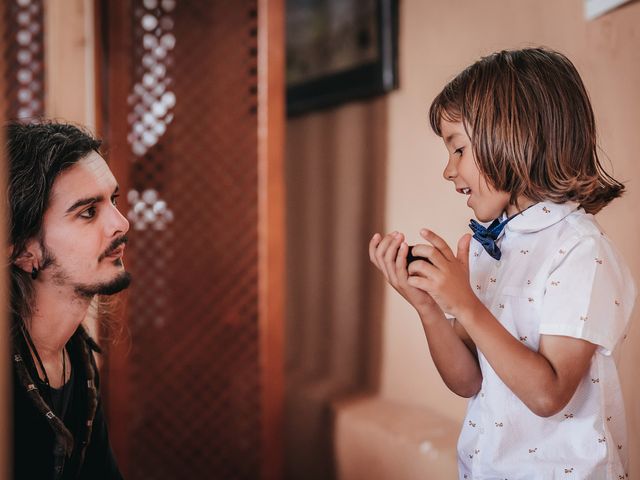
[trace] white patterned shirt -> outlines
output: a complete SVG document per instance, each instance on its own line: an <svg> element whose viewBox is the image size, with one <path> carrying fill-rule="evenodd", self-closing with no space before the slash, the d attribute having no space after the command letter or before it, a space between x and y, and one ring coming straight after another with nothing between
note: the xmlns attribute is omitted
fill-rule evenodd
<svg viewBox="0 0 640 480"><path fill-rule="evenodd" d="M502 255L500 262L489 256L477 241L472 241L469 257L471 286L482 302L508 331L530 349L538 351L540 335L562 335L586 340L598 346L588 372L581 381L573 397L562 411L548 418L538 417L503 383L479 350L478 355L483 377L481 391L470 400L458 443L459 479L524 480L576 479L613 480L627 478L627 446L624 407L616 365L611 354L618 343L624 338L636 294L634 282L625 263L604 234L594 218L575 203L558 204L541 202L524 211L508 223L498 239Z"/></svg>

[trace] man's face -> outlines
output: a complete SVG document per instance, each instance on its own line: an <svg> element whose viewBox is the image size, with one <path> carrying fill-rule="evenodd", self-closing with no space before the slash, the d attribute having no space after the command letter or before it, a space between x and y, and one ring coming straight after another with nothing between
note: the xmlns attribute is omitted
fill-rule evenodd
<svg viewBox="0 0 640 480"><path fill-rule="evenodd" d="M52 282L61 287L71 287L76 293L87 297L97 294L112 294L127 287L131 278L124 268L122 259L129 225L127 220L117 209L118 186L116 180L103 158L95 152L91 152L57 177L53 185L49 205L43 218L43 237L41 243L43 257L41 261L42 279Z"/></svg>

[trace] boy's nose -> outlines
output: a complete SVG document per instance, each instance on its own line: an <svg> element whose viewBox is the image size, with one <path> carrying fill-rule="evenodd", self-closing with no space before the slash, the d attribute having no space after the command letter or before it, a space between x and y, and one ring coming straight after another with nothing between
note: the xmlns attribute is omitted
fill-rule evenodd
<svg viewBox="0 0 640 480"><path fill-rule="evenodd" d="M445 180L453 181L457 175L456 169L455 168L452 164L452 162L448 162L448 163L443 172L443 176Z"/></svg>

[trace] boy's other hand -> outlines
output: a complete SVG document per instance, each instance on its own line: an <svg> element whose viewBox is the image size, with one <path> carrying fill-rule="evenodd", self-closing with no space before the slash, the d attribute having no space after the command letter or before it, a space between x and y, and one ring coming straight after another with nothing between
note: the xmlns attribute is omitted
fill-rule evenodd
<svg viewBox="0 0 640 480"><path fill-rule="evenodd" d="M414 307L423 318L436 312L442 314L442 310L428 293L408 284L409 274L407 268L407 256L409 252L409 246L404 240L404 234L397 232L392 232L383 237L378 232L373 236L369 244L369 254L371 262L381 271L388 283ZM428 263L424 260L416 260L412 264Z"/></svg>

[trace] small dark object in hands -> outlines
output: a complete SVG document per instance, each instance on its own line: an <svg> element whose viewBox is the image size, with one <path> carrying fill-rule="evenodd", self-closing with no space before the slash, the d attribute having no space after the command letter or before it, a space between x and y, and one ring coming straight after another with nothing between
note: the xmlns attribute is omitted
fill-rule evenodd
<svg viewBox="0 0 640 480"><path fill-rule="evenodd" d="M409 246L409 248L407 256L407 268L411 262L418 260L423 260L431 264L433 263L428 259L429 258L418 256L414 256L412 252L414 247L415 246Z"/></svg>

